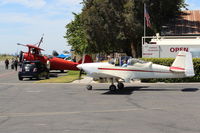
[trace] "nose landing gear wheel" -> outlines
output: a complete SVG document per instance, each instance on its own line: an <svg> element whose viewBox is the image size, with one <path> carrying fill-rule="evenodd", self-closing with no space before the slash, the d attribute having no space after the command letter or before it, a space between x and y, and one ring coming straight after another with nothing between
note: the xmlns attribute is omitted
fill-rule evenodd
<svg viewBox="0 0 200 133"><path fill-rule="evenodd" d="M110 85L109 90L112 91L116 91L116 89L117 89L115 85Z"/></svg>
<svg viewBox="0 0 200 133"><path fill-rule="evenodd" d="M87 85L86 89L87 87L87 90L92 90L92 85Z"/></svg>

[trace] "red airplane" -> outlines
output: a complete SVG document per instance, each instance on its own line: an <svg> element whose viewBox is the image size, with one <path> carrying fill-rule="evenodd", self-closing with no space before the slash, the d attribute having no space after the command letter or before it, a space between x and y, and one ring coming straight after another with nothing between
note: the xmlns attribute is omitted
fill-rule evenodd
<svg viewBox="0 0 200 133"><path fill-rule="evenodd" d="M80 70L75 66L82 63L82 60L81 59L78 63L76 62L71 61L51 56L52 57L45 56L41 54L41 51L45 51L39 47L42 41L43 37L42 37L38 45L38 46L30 44L25 45L23 44L19 44L18 42L18 45L20 45L28 47L28 52L24 52L22 51L20 52L20 56L19 58L20 62L27 60L28 61L33 61L38 60L50 66L50 70L62 70L60 71L69 70ZM83 62L86 63L90 63L92 62L92 58L88 55L85 55L84 61Z"/></svg>

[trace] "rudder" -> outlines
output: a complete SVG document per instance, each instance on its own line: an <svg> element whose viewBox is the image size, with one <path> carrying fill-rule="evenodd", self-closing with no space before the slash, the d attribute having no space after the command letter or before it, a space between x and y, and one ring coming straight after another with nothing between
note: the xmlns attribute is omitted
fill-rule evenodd
<svg viewBox="0 0 200 133"><path fill-rule="evenodd" d="M180 51L176 57L176 58L171 67L170 68L171 71L176 72L184 72L187 77L190 77L195 75L194 72L193 62L191 53L190 52Z"/></svg>

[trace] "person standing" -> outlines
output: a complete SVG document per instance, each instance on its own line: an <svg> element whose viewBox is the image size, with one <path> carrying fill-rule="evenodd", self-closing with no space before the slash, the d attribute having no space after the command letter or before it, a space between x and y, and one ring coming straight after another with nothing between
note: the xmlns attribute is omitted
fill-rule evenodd
<svg viewBox="0 0 200 133"><path fill-rule="evenodd" d="M13 57L11 63L11 69L14 69L14 65L15 61Z"/></svg>
<svg viewBox="0 0 200 133"><path fill-rule="evenodd" d="M18 59L16 58L14 62L15 71L17 71L18 63Z"/></svg>
<svg viewBox="0 0 200 133"><path fill-rule="evenodd" d="M5 61L5 69L8 69L9 64L9 60L7 58Z"/></svg>
<svg viewBox="0 0 200 133"><path fill-rule="evenodd" d="M118 57L116 57L115 60L115 66L119 66L120 64L120 62L118 61L120 61Z"/></svg>

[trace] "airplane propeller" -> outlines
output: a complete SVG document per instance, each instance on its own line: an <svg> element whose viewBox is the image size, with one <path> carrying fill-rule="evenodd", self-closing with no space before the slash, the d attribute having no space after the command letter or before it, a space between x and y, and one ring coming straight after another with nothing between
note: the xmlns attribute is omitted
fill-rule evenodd
<svg viewBox="0 0 200 133"><path fill-rule="evenodd" d="M81 77L84 72L84 71L81 66L84 62L85 60L85 54L83 54L82 61L82 63L81 64L77 66L80 70L79 75L79 80L81 80Z"/></svg>
<svg viewBox="0 0 200 133"><path fill-rule="evenodd" d="M22 62L23 60L23 51L20 51L19 56L19 62Z"/></svg>
<svg viewBox="0 0 200 133"><path fill-rule="evenodd" d="M17 45L26 46L26 45L19 43L17 43Z"/></svg>
<svg viewBox="0 0 200 133"><path fill-rule="evenodd" d="M81 77L83 73L84 75L84 70L82 69L80 69L79 76L79 80L81 80Z"/></svg>
<svg viewBox="0 0 200 133"><path fill-rule="evenodd" d="M38 44L38 47L40 47L40 46L43 41L44 34L43 34Z"/></svg>

